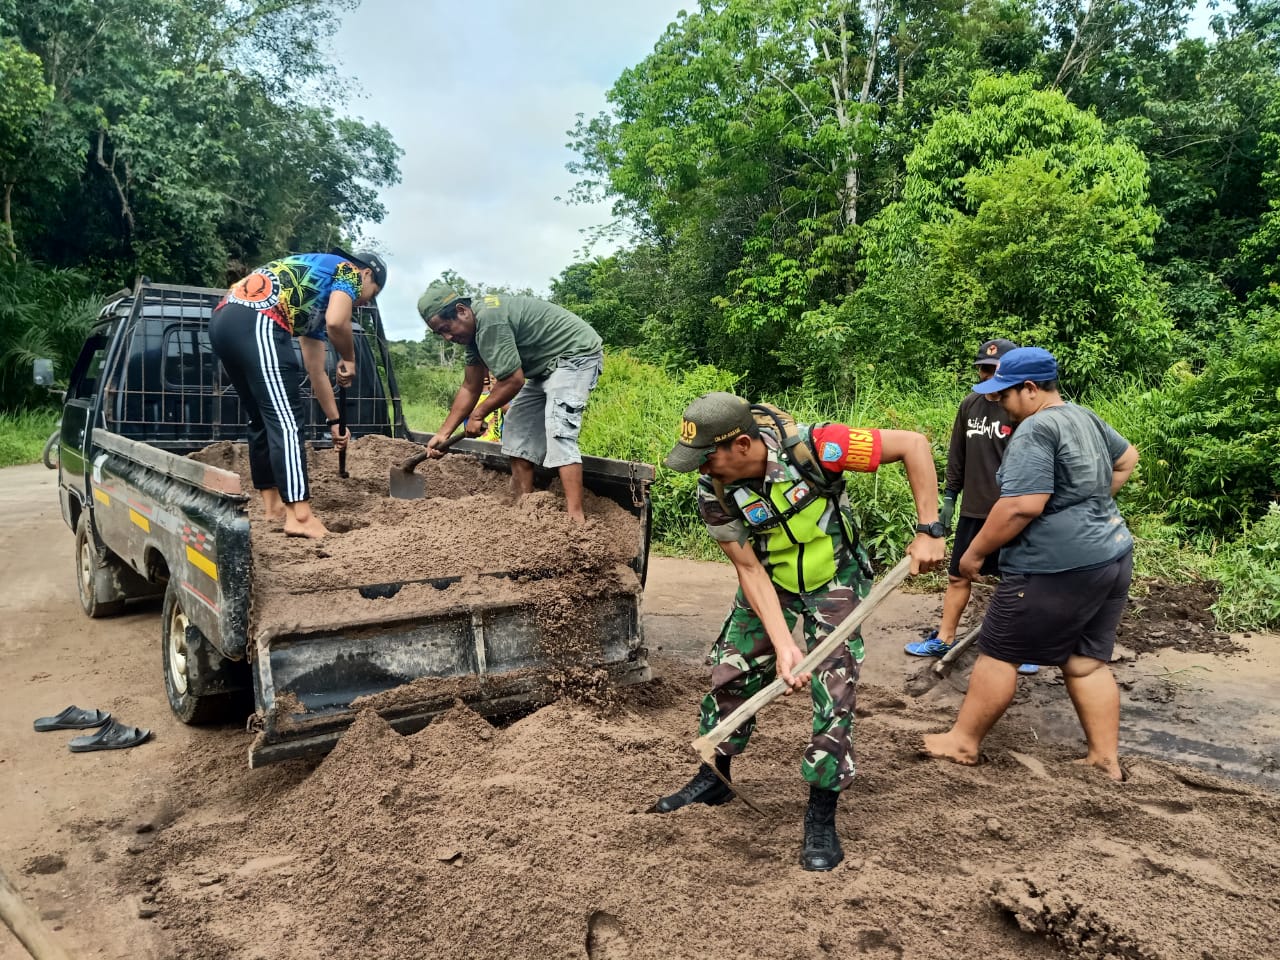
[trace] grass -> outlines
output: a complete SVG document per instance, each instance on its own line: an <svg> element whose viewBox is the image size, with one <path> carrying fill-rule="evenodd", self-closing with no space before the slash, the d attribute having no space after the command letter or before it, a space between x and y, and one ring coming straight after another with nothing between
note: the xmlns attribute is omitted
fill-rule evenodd
<svg viewBox="0 0 1280 960"><path fill-rule="evenodd" d="M45 444L49 436L57 427L59 420L59 411L48 409L37 409L14 412L0 412L0 467L34 463L39 461Z"/></svg>

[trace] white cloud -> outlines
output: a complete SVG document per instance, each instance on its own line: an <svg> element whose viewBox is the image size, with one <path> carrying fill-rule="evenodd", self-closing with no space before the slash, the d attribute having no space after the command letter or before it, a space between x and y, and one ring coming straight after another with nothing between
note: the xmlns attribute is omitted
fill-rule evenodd
<svg viewBox="0 0 1280 960"><path fill-rule="evenodd" d="M577 112L591 116L605 108L605 93L624 69L644 58L682 8L696 4L656 0L647 3L592 0L554 0L541 4L475 0L471 2L364 0L333 41L338 71L355 79L366 95L350 105L353 113L386 126L405 153L401 161L402 183L382 193L389 217L366 231L385 252L389 267L388 290L378 299L389 337L418 338L423 330L414 305L419 294L443 269L453 268L469 280L548 291L549 281L571 262L583 241L582 230L609 220L608 205L570 207L554 198L566 195L576 179L564 167L574 156L565 146Z"/></svg>

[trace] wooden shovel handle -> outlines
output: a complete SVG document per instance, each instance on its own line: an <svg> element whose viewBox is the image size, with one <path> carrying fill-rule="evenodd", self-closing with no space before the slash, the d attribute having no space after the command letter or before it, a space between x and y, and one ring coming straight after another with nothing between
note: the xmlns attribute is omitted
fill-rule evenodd
<svg viewBox="0 0 1280 960"><path fill-rule="evenodd" d="M792 673L809 673L853 633L869 616L880 602L898 586L910 573L910 556L905 557L881 579L848 617L837 626L835 630L809 652ZM744 703L707 733L693 741L694 750L709 764L713 762L716 747L767 704L785 692L786 686L780 678L775 680Z"/></svg>
<svg viewBox="0 0 1280 960"><path fill-rule="evenodd" d="M427 448L420 452L406 459L401 466L401 471L412 472L417 466L430 457L432 448ZM435 448L441 451L445 451L459 440L465 438L465 431L459 431L452 435Z"/></svg>

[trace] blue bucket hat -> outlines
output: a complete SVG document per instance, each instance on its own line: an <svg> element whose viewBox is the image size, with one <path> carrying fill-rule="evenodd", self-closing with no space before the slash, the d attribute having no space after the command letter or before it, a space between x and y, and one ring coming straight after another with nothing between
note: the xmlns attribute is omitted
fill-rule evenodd
<svg viewBox="0 0 1280 960"><path fill-rule="evenodd" d="M994 375L989 379L973 386L972 391L983 394L991 394L1029 381L1044 382L1058 379L1058 366L1055 358L1048 350L1036 347L1021 347L1009 351L1001 357Z"/></svg>

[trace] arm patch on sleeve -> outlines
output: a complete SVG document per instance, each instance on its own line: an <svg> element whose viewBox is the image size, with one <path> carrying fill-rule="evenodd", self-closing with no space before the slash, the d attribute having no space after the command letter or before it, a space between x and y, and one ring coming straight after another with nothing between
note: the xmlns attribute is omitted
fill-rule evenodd
<svg viewBox="0 0 1280 960"><path fill-rule="evenodd" d="M862 472L875 472L882 458L880 430L848 427L841 424L829 424L812 429L812 438L820 463L825 470L835 473L847 471Z"/></svg>

